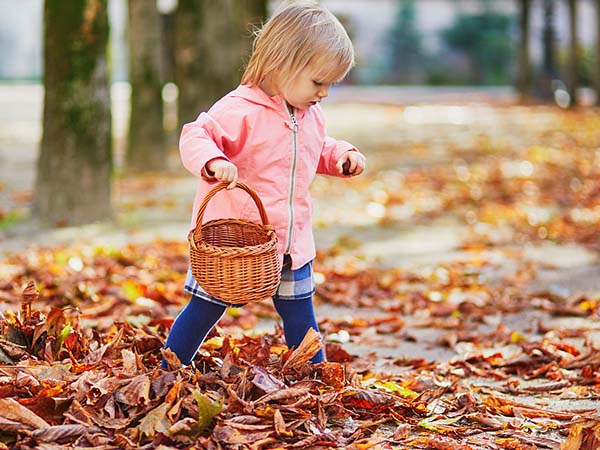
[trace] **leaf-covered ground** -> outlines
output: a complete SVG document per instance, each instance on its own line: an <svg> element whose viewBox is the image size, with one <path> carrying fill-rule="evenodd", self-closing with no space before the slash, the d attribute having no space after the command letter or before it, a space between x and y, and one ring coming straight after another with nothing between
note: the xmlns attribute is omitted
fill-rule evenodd
<svg viewBox="0 0 600 450"><path fill-rule="evenodd" d="M298 349L287 349L271 304L263 303L228 312L198 353L192 368L161 370L161 350L173 318L186 299L181 288L188 262L185 240L152 240L115 245L90 242L36 246L6 252L0 262L0 309L3 313L0 343L0 440L9 448L194 448L229 449L321 448L378 449L535 449L590 450L600 448L600 325L600 289L558 289L538 281L542 273L560 274L561 262L554 258L529 259L524 248L574 247L596 259L600 244L600 115L593 110L564 112L549 108L514 108L427 106L354 108L333 106L331 124L369 155L369 173L351 182L321 178L315 184L317 236L321 246L315 266L318 285L316 299L323 339L310 334ZM164 193L169 182L135 178L119 181L121 217L133 222L132 213L147 209L146 217L186 202ZM439 224L461 230L445 258L413 259L393 246L413 226L430 232L420 246L432 245ZM323 343L330 361L315 366L307 362ZM361 114L362 128L347 119L350 114Z"/></svg>

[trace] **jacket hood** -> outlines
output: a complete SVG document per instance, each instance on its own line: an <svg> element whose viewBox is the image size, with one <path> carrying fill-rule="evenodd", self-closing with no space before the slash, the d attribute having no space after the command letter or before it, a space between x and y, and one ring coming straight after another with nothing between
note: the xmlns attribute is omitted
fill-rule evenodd
<svg viewBox="0 0 600 450"><path fill-rule="evenodd" d="M287 108L283 99L279 94L272 97L267 95L264 91L257 86L245 85L239 85L234 91L230 92L229 96L242 98L248 101L271 109L287 117ZM300 110L295 111L299 117L303 116L304 111Z"/></svg>
<svg viewBox="0 0 600 450"><path fill-rule="evenodd" d="M264 91L257 86L245 85L239 85L235 90L230 93L230 96L243 98L253 103L279 110L284 106L283 99L278 95L271 97L267 95Z"/></svg>

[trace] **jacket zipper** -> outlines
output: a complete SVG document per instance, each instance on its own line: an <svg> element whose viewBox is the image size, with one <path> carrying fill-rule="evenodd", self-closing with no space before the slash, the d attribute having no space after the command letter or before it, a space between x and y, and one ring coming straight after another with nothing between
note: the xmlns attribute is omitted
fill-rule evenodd
<svg viewBox="0 0 600 450"><path fill-rule="evenodd" d="M291 171L288 208L289 212L289 221L287 237L287 243L285 247L285 255L290 253L292 241L292 235L295 215L293 204L295 192L295 174L297 162L297 143L298 123L295 114L295 110L289 111L286 105L286 108L291 120L293 135L293 153Z"/></svg>

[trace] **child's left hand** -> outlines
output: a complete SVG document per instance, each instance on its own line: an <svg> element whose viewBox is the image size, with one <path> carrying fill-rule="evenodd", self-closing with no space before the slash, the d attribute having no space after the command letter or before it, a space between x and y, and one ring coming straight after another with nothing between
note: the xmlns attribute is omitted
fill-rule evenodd
<svg viewBox="0 0 600 450"><path fill-rule="evenodd" d="M347 176L355 176L359 175L364 171L366 164L366 158L360 153L356 151L348 151L343 153L339 160L337 161L336 166L339 174Z"/></svg>

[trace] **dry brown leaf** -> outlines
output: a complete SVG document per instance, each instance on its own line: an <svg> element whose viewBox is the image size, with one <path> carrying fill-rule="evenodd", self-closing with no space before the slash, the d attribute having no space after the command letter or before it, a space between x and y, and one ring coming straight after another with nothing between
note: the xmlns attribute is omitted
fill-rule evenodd
<svg viewBox="0 0 600 450"><path fill-rule="evenodd" d="M115 394L115 398L119 401L128 405L144 407L149 405L150 401L150 378L146 375L140 375L133 378L124 386L118 389L118 390Z"/></svg>
<svg viewBox="0 0 600 450"><path fill-rule="evenodd" d="M91 427L79 424L67 424L52 426L35 430L30 434L35 440L43 442L54 442L59 443L67 441L87 433L96 433L100 432L100 429L96 427Z"/></svg>
<svg viewBox="0 0 600 450"><path fill-rule="evenodd" d="M322 339L320 334L312 328L310 328L303 339L298 348L294 350L284 364L282 369L292 369L302 365L309 361L312 357L316 355L318 351L322 349L323 347Z"/></svg>
<svg viewBox="0 0 600 450"><path fill-rule="evenodd" d="M145 415L140 422L137 428L143 435L150 438L154 437L156 433L167 433L172 424L166 419L166 414L171 405L166 403L158 406Z"/></svg>
<svg viewBox="0 0 600 450"><path fill-rule="evenodd" d="M274 429L278 436L291 436L294 434L286 429L286 425L280 410L276 408L274 415L273 420L274 418Z"/></svg>
<svg viewBox="0 0 600 450"><path fill-rule="evenodd" d="M570 428L568 438L560 445L560 450L597 450L600 446L600 420L593 420L582 423L576 423Z"/></svg>
<svg viewBox="0 0 600 450"><path fill-rule="evenodd" d="M25 429L31 429L46 428L50 426L47 422L27 408L23 406L15 400L11 398L2 398L0 401L0 417L16 422L21 423Z"/></svg>

